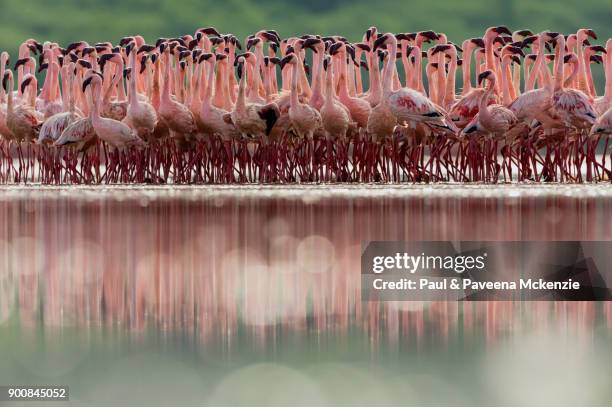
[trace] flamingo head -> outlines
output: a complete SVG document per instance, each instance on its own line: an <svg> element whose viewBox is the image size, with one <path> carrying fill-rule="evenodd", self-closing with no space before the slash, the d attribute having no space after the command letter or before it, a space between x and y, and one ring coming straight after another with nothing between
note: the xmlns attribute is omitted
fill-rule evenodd
<svg viewBox="0 0 612 407"><path fill-rule="evenodd" d="M596 40L598 38L594 30L587 28L582 28L578 30L577 35L578 38L585 38L589 37Z"/></svg>
<svg viewBox="0 0 612 407"><path fill-rule="evenodd" d="M213 27L204 27L206 28L201 28L196 31L196 36L198 32L203 34L207 36L211 36L221 37L221 34Z"/></svg>
<svg viewBox="0 0 612 407"><path fill-rule="evenodd" d="M25 75L20 86L20 89L22 94L24 93L26 88L31 85L36 89L37 85L37 81L35 76L31 74L26 74L28 75Z"/></svg>
<svg viewBox="0 0 612 407"><path fill-rule="evenodd" d="M87 88L91 85L95 86L103 84L102 83L102 74L96 71L90 69L86 72L84 82L83 80L82 89L83 93L85 92Z"/></svg>
<svg viewBox="0 0 612 407"><path fill-rule="evenodd" d="M373 50L377 50L379 48L384 48L386 45L394 43L397 44L397 41L394 35L390 33L386 33L377 38L373 46Z"/></svg>
<svg viewBox="0 0 612 407"><path fill-rule="evenodd" d="M280 62L281 71L287 64L291 64L292 66L296 66L298 61L297 56L293 53L284 57Z"/></svg>
<svg viewBox="0 0 612 407"><path fill-rule="evenodd" d="M14 70L17 70L20 66L25 65L23 66L27 65L28 61L29 61L30 57L25 57L27 58L22 58L16 61L14 68Z"/></svg>
<svg viewBox="0 0 612 407"><path fill-rule="evenodd" d="M122 58L120 54L116 53L110 53L100 56L98 62L101 70L104 71L107 62L116 63L114 64L119 64L119 59L121 59ZM78 61L73 61L76 62Z"/></svg>
<svg viewBox="0 0 612 407"><path fill-rule="evenodd" d="M325 44L323 40L319 38L314 37L310 37L312 38L305 39L303 45L304 48L308 48L310 49L315 53L324 52L325 48Z"/></svg>
<svg viewBox="0 0 612 407"><path fill-rule="evenodd" d="M241 79L243 74L245 61L245 57L242 55L241 55L237 57L235 61L235 65L237 69L237 75L239 79Z"/></svg>
<svg viewBox="0 0 612 407"><path fill-rule="evenodd" d="M606 48L600 45L596 45L594 46L590 46L586 47L585 51L589 53L590 55L595 56L596 53L600 52L604 54L607 54L607 52Z"/></svg>
<svg viewBox="0 0 612 407"><path fill-rule="evenodd" d="M424 42L428 43L432 41L435 41L439 39L439 35L433 31L429 30L425 31L422 31L417 33L416 38L417 40L420 39Z"/></svg>
<svg viewBox="0 0 612 407"><path fill-rule="evenodd" d="M280 36L273 30L261 30L255 34L255 38L256 38L264 42L269 42L276 43L278 46L280 43Z"/></svg>
<svg viewBox="0 0 612 407"><path fill-rule="evenodd" d="M44 52L43 51L43 45L39 42L36 40L32 39L28 39L25 43L28 48L35 54Z"/></svg>
<svg viewBox="0 0 612 407"><path fill-rule="evenodd" d="M482 81L488 80L492 82L496 81L495 80L495 73L491 70L485 70L485 71L478 75L478 84L479 86L484 82Z"/></svg>
<svg viewBox="0 0 612 407"><path fill-rule="evenodd" d="M148 53L153 51L157 48L156 47L151 45L145 44L144 44L138 48L137 53L138 54L140 54L146 52Z"/></svg>
<svg viewBox="0 0 612 407"><path fill-rule="evenodd" d="M514 41L521 41L525 38L531 36L533 36L533 32L531 30L525 29L523 30L518 30L512 33L512 37Z"/></svg>
<svg viewBox="0 0 612 407"><path fill-rule="evenodd" d="M506 34L511 36L513 34L512 33L506 26L503 25L499 26L489 27L485 32L485 38L493 39L497 36L499 35Z"/></svg>

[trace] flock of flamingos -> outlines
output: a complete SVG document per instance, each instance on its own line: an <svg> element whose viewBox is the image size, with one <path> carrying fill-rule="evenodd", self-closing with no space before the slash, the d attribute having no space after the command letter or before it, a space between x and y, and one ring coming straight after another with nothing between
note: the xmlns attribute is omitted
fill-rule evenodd
<svg viewBox="0 0 612 407"><path fill-rule="evenodd" d="M568 35L547 31L535 34L528 30L511 32L506 26L489 27L481 38L470 38L459 44L450 42L445 34L428 31L409 33L380 33L374 26L367 30L361 42L353 43L341 36L308 35L283 39L275 30L261 30L242 43L233 34L222 34L210 26L179 38L160 38L151 46L140 36L122 38L118 44L75 42L64 48L55 43L28 39L19 47L19 57L12 66L7 52L1 53L0 128L0 182L85 183L160 183L423 182L446 181L465 182L532 181L575 182L612 180L612 160L607 147L612 128L612 38L603 46L590 43L598 38L590 28ZM599 96L591 75L591 64L603 64L606 76L605 94ZM460 86L455 83L459 69L463 77ZM42 87L36 78L46 71Z"/></svg>

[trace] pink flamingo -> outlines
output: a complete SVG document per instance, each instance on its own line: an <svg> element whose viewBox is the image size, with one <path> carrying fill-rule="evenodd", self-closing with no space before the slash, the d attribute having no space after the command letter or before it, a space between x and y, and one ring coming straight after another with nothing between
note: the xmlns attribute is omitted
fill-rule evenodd
<svg viewBox="0 0 612 407"><path fill-rule="evenodd" d="M8 69L3 76L3 86L8 94L7 110L6 113L7 126L18 142L30 142L37 138L41 123L36 112L31 104L25 103L18 105L15 103L13 91L14 84L13 79L13 73ZM37 82L35 77L30 74L26 74L20 87L22 94L28 86L36 87Z"/></svg>
<svg viewBox="0 0 612 407"><path fill-rule="evenodd" d="M162 91L158 114L168 126L171 131L175 133L175 136L187 136L195 133L197 129L193 115L189 109L184 105L172 99L170 95L170 82L168 79L170 76L170 57L169 59L170 50L166 43L160 46L164 60L165 78Z"/></svg>
<svg viewBox="0 0 612 407"><path fill-rule="evenodd" d="M553 109L556 115L559 116L566 126L578 128L591 128L596 119L596 114L587 95L581 91L576 89L566 89L564 86L564 68L565 46L565 39L562 35L556 36L555 68L553 102ZM578 74L579 66L576 66L572 75Z"/></svg>
<svg viewBox="0 0 612 407"><path fill-rule="evenodd" d="M470 124L463 129L462 134L468 134L476 132L480 132L492 135L496 138L503 138L518 121L517 117L511 110L500 104L488 104L488 98L494 92L496 79L495 73L491 70L487 70L479 75L478 80L479 85L485 80L489 82L486 92L482 95L478 115L474 118Z"/></svg>
<svg viewBox="0 0 612 407"><path fill-rule="evenodd" d="M62 134L69 125L80 118L80 114L76 112L75 102L73 96L73 88L75 63L67 63L62 68L62 95L64 112L58 113L52 116L45 121L42 126L37 140L38 144L49 143L54 143Z"/></svg>
<svg viewBox="0 0 612 407"><path fill-rule="evenodd" d="M91 111L91 122L96 134L99 138L115 148L122 148L132 146L144 146L145 144L129 126L117 120L110 118L105 118L100 115L100 96L102 84L102 76L95 72L88 75L87 79L83 82L83 89L88 89L90 93L91 97L94 102ZM90 84L93 89L89 88Z"/></svg>
<svg viewBox="0 0 612 407"><path fill-rule="evenodd" d="M126 50L130 58L131 78L129 82L128 101L128 106L126 115L123 121L136 132L141 139L149 141L155 129L158 120L156 111L151 104L146 101L140 100L137 90L137 78L139 74L136 70L136 59L137 51L133 49L134 45L130 44Z"/></svg>

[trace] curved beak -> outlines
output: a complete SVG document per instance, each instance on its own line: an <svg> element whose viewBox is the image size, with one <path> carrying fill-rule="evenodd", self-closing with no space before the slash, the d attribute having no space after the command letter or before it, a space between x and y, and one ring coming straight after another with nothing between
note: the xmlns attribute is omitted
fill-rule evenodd
<svg viewBox="0 0 612 407"><path fill-rule="evenodd" d="M502 25L501 26L497 26L495 29L495 32L499 34L506 34L511 36L512 34L512 32L506 26Z"/></svg>

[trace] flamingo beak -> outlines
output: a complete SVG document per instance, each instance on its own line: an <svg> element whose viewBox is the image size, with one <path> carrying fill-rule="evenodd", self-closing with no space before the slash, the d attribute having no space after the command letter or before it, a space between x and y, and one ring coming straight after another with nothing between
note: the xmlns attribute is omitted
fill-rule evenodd
<svg viewBox="0 0 612 407"><path fill-rule="evenodd" d="M3 77L2 81L2 85L5 91L7 92L9 91L8 86L9 73L7 72L6 72Z"/></svg>
<svg viewBox="0 0 612 407"><path fill-rule="evenodd" d="M18 60L17 60L14 67L14 70L17 70L19 66L26 64L29 60L29 58L23 58Z"/></svg>
<svg viewBox="0 0 612 407"><path fill-rule="evenodd" d="M503 34L512 35L512 33L508 28L508 27L502 25L495 28L495 32L499 34Z"/></svg>
<svg viewBox="0 0 612 407"><path fill-rule="evenodd" d="M484 40L481 38L472 38L470 41L477 46L481 48L484 48L485 44L484 45Z"/></svg>
<svg viewBox="0 0 612 407"><path fill-rule="evenodd" d="M598 38L595 32L591 29L587 29L586 31L587 35L596 40L597 38L598 40Z"/></svg>
<svg viewBox="0 0 612 407"><path fill-rule="evenodd" d="M24 92L27 87L31 82L33 78L31 77L25 78L22 82L20 87L21 93L25 93Z"/></svg>
<svg viewBox="0 0 612 407"><path fill-rule="evenodd" d="M482 72L478 77L478 85L481 85L484 80L487 79L491 72L489 71L484 71L486 72Z"/></svg>
<svg viewBox="0 0 612 407"><path fill-rule="evenodd" d="M533 36L533 32L527 29L525 30L521 30L517 31L517 34L522 37L524 37Z"/></svg>
<svg viewBox="0 0 612 407"><path fill-rule="evenodd" d="M388 36L384 35L375 40L373 47L374 50L376 50L386 43L387 39L387 37Z"/></svg>
<svg viewBox="0 0 612 407"><path fill-rule="evenodd" d="M281 71L282 70L283 70L286 65L286 64L290 62L292 58L292 54L283 58L280 62Z"/></svg>
<svg viewBox="0 0 612 407"><path fill-rule="evenodd" d="M84 93L89 85L91 84L93 77L94 76L89 76L83 83L82 88L82 92Z"/></svg>
<svg viewBox="0 0 612 407"><path fill-rule="evenodd" d="M593 55L590 57L590 61L595 63L598 64L602 64L603 62L603 57L602 59L601 55Z"/></svg>

